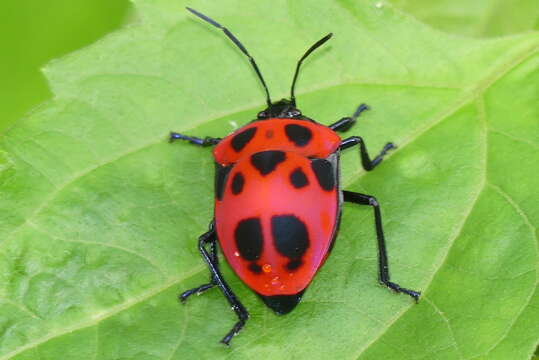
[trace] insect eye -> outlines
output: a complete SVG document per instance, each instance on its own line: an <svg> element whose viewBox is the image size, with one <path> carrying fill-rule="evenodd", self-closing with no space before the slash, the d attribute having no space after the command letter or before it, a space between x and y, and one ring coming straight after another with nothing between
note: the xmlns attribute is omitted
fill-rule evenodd
<svg viewBox="0 0 539 360"><path fill-rule="evenodd" d="M268 116L266 111L262 111L260 112L259 112L257 116L259 119L262 118L267 118L267 116Z"/></svg>

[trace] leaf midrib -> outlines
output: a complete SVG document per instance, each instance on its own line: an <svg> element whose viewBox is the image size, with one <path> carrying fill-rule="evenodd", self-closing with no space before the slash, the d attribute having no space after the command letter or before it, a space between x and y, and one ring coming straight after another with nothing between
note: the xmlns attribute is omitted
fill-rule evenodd
<svg viewBox="0 0 539 360"><path fill-rule="evenodd" d="M0 243L0 249L6 245L13 236L26 225L28 221L32 220L54 200L58 194L71 184L98 169L130 155L134 154L156 144L167 141L165 136L161 136L150 139L139 146L132 147L110 158L104 160L75 173L59 184L55 188L40 204L36 205L35 210L29 214L25 220L23 221L7 234L3 242ZM406 83L396 83L392 84L386 83L378 83L370 82L366 83L356 82L348 82L350 83L331 84L300 93L300 95L305 95L330 89L336 87L354 85L360 85L410 87L445 89L463 89L461 88L446 87L434 85L426 85ZM256 105L251 104L237 109L233 112L225 112L216 114L212 114L210 118L190 123L190 127L176 130L183 132L188 132L197 127L235 113L245 112L251 110L254 112L261 107L258 102ZM44 175L41 171L19 156L18 159L24 162L41 174L51 185L55 184Z"/></svg>
<svg viewBox="0 0 539 360"><path fill-rule="evenodd" d="M326 90L338 86L354 85L397 86L403 86L431 88L461 89L464 94L432 120L425 122L426 126L415 135L413 134L401 142L403 148L431 127L436 125L436 118L439 121L443 120L442 116L448 116L465 104L471 101L514 67L525 60L537 51L537 45L533 43L526 49L506 63L501 64L499 69L494 69L490 75L485 76L484 81L479 80L476 86L471 86L469 90L465 88L457 88L449 86L429 85L425 85L410 83L398 83L390 84L351 82L336 84L327 84L320 87L316 87L302 93L303 95ZM164 140L161 136L152 139L141 146L130 148L116 156L76 173L58 186L22 223L14 228L6 237L4 241L0 244L1 249L8 241L19 229L23 228L27 221L38 215L56 196L60 192L72 183L92 172L100 168L132 154L154 145ZM213 114L211 119L192 123L192 126L180 131L188 131L199 126L223 117L231 115L231 113L223 113L218 115ZM236 109L236 113L254 109L260 107L249 104L243 108ZM360 176L364 173L361 171L357 174Z"/></svg>
<svg viewBox="0 0 539 360"><path fill-rule="evenodd" d="M537 52L539 47L534 43L494 70L475 86L471 86L468 90L462 88L462 95L455 100L442 111L426 122L424 127L401 142L401 145L395 152L403 149L412 142L455 112L481 95L488 88L514 68ZM82 322L65 329L65 331L46 336L12 351L1 357L0 360L6 360L15 355L70 332L94 325L112 316L162 292L188 278L197 274L205 268L200 265L187 272L181 278L169 281L145 293L141 296L132 298L132 300L111 308L111 310L102 312L99 317L92 317L92 320ZM161 136L158 140L154 139L138 147L130 149L113 158L104 161L75 174L75 175L64 182L32 212L26 220L15 228L6 238L0 247L4 247L8 240L36 216L63 190L69 185L84 176L101 167L163 141ZM395 315L373 340L366 344L353 358L356 359L375 342L405 313L410 309L412 305L408 305ZM446 250L446 253L424 288L425 293L442 265L452 245L452 240ZM455 232L457 237L472 210L482 189L478 192L469 211ZM356 84L344 83L330 86L326 85L303 93L305 94L325 90L331 87ZM212 120L198 122L188 129L182 129L182 131L197 127ZM360 171L356 174L358 178L364 175L365 171ZM255 107L248 107L246 111ZM393 87L395 84L386 84ZM418 86L413 84L408 86Z"/></svg>

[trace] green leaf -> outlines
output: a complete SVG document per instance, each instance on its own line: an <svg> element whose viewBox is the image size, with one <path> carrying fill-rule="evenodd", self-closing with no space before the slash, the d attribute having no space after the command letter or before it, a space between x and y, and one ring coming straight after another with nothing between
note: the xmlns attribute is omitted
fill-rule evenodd
<svg viewBox="0 0 539 360"><path fill-rule="evenodd" d="M137 0L141 22L113 34L89 48L56 61L45 69L55 97L1 138L0 151L0 240L0 359L142 359L225 358L393 359L412 358L461 359L530 359L538 340L539 297L537 293L539 200L537 173L539 166L539 112L537 101L539 78L538 33L486 41L458 38L437 32L389 6L351 1L194 2L188 4L227 25L255 56L275 98L287 97L295 63L308 46L331 30L335 38L306 62L296 91L301 111L326 125L350 114L361 101L373 107L347 135L363 135L372 155L390 140L400 146L373 172L362 171L356 150L342 155L342 182L345 188L375 195L381 204L393 281L424 292L418 305L377 285L377 262L372 210L346 204L338 239L330 257L309 288L301 304L288 316L277 317L225 267L225 276L252 316L229 349L218 343L236 319L220 292L214 289L182 306L176 301L179 292L207 281L209 274L197 252L197 239L212 218L213 166L210 150L166 141L170 129L194 135L223 136L252 119L264 106L263 92L243 55L217 30L188 14L177 0Z"/></svg>
<svg viewBox="0 0 539 360"><path fill-rule="evenodd" d="M539 2L532 0L503 1L497 0L470 1L462 0L440 0L436 1L420 0L390 0L391 3L435 28L455 34L477 37L491 37L509 35L539 29Z"/></svg>

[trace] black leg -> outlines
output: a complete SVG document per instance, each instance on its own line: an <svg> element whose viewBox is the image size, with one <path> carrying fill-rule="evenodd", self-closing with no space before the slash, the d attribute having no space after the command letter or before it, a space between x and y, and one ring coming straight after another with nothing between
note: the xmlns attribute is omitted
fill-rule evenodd
<svg viewBox="0 0 539 360"><path fill-rule="evenodd" d="M208 231L199 237L199 250L204 260L208 266L211 274L211 282L190 290L185 291L179 298L183 301L192 294L196 293L200 293L214 286L218 286L236 314L239 320L229 332L225 336L225 337L220 341L228 346L231 340L242 328L249 317L249 313L237 298L224 279L218 268L216 244L216 232L212 221ZM211 253L208 252L205 247L209 243L211 246Z"/></svg>
<svg viewBox="0 0 539 360"><path fill-rule="evenodd" d="M188 290L183 292L179 297L179 298L182 303L186 301L188 297L194 294L199 295L212 288L218 284L213 274L210 274L210 282ZM217 242L214 241L209 244L211 245L210 254L212 261L218 269L218 266ZM205 233L203 236L209 233Z"/></svg>
<svg viewBox="0 0 539 360"><path fill-rule="evenodd" d="M178 139L185 140L191 143L192 144L204 147L216 145L221 139L220 138L206 137L203 139L196 137L189 136L174 132L170 132L169 142L173 142L173 141Z"/></svg>
<svg viewBox="0 0 539 360"><path fill-rule="evenodd" d="M357 136L352 136L342 141L340 145L340 150L344 150L351 147L355 145L360 145L360 153L362 164L365 170L369 171L373 169L382 161L388 150L392 149L397 147L392 143L387 143L379 154L372 161L370 158L367 151L364 141L361 137Z"/></svg>
<svg viewBox="0 0 539 360"><path fill-rule="evenodd" d="M328 126L332 129L332 130L341 132L345 132L347 131L355 124L356 120L362 112L369 109L368 105L362 104L358 106L358 107L354 113L351 117L344 117L342 118L338 121Z"/></svg>
<svg viewBox="0 0 539 360"><path fill-rule="evenodd" d="M344 201L362 205L367 205L372 206L374 210L376 231L378 246L379 272L379 282L383 285L398 293L404 293L409 295L417 302L419 299L421 293L416 291L400 287L399 285L390 281L389 268L381 216L380 207L375 197L368 195L347 191L343 191Z"/></svg>

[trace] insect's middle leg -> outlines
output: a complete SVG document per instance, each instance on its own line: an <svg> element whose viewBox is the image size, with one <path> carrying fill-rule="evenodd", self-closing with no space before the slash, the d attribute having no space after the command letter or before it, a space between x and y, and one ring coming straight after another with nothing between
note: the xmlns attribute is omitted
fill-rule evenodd
<svg viewBox="0 0 539 360"><path fill-rule="evenodd" d="M371 160L366 148L364 141L361 137L357 136L353 136L343 140L340 145L339 149L343 150L359 144L360 149L360 154L362 165L365 170L369 171L375 168L383 159L383 158L390 149L397 148L394 144L390 142L385 145L382 150L375 158Z"/></svg>
<svg viewBox="0 0 539 360"><path fill-rule="evenodd" d="M339 120L336 122L328 126L330 128L335 131L341 132L345 132L349 130L356 122L357 118L359 117L362 112L367 110L370 108L365 104L360 104L354 113L351 117L344 117Z"/></svg>
<svg viewBox="0 0 539 360"><path fill-rule="evenodd" d="M221 139L222 138L216 138L210 137L208 136L202 139L197 137L189 136L179 133L174 132L170 132L169 141L171 143L175 140L185 140L192 144L204 147L211 146L218 144Z"/></svg>
<svg viewBox="0 0 539 360"><path fill-rule="evenodd" d="M249 313L237 298L228 285L220 272L218 267L216 243L217 239L216 232L213 221L212 222L207 232L200 236L199 241L199 250L210 271L211 277L210 283L186 291L179 297L183 301L191 295L195 293L200 293L209 289L214 286L218 286L238 317L238 321L230 331L225 336L221 341L223 343L228 345L233 337L238 334L245 324L249 317ZM207 243L212 246L210 253L206 248Z"/></svg>
<svg viewBox="0 0 539 360"><path fill-rule="evenodd" d="M362 205L367 205L372 206L374 210L376 234L377 234L379 268L379 282L383 285L398 293L404 293L412 297L417 302L420 296L420 292L404 288L397 284L390 281L389 268L385 240L383 231L380 207L375 197L368 195L347 191L343 191L344 201Z"/></svg>

